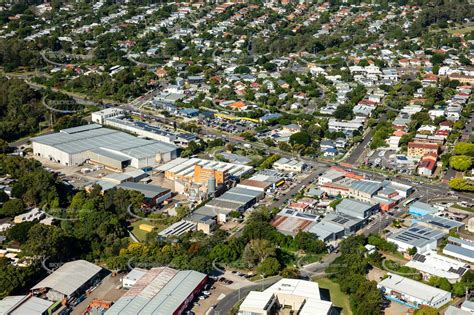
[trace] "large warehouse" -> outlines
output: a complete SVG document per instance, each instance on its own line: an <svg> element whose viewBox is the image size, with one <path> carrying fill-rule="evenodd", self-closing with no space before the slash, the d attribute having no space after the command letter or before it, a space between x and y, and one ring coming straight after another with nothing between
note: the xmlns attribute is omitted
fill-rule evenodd
<svg viewBox="0 0 474 315"><path fill-rule="evenodd" d="M199 272L190 270L180 271L167 267L160 267L150 269L135 282L128 292L123 295L106 313L106 315L131 315L160 314L167 315L182 314L194 297L200 292L207 281L207 276Z"/></svg>
<svg viewBox="0 0 474 315"><path fill-rule="evenodd" d="M33 150L33 154L67 166L78 165L88 160L93 163L100 164L112 169L121 170L128 166L139 168L153 167L163 162L167 162L177 157L177 147L173 144L139 138L126 133L103 127L97 124L88 125L61 130L60 132L48 135L40 136L32 139Z"/></svg>
<svg viewBox="0 0 474 315"><path fill-rule="evenodd" d="M443 306L451 300L451 293L425 284L417 281L394 274L388 272L388 277L381 281L377 286L377 287L383 291L388 299L403 303L404 304L409 304L416 308L420 308L424 305L430 306L436 308Z"/></svg>
<svg viewBox="0 0 474 315"><path fill-rule="evenodd" d="M194 158L186 159L188 158L178 158L157 168L157 171L164 172L166 178L172 180L176 180L178 179L198 183L207 183L210 177L214 177L217 184L222 184L226 182L228 178L232 177L235 178L239 178L253 171L253 167L244 165Z"/></svg>
<svg viewBox="0 0 474 315"><path fill-rule="evenodd" d="M78 296L84 292L90 287L100 280L102 268L84 260L77 260L75 261L67 262L37 284L30 290L35 294L45 295L49 301L59 301L65 298L70 299Z"/></svg>

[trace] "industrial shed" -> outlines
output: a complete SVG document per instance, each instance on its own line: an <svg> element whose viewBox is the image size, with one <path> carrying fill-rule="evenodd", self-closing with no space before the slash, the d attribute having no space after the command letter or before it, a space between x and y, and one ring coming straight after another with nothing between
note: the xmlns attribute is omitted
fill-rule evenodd
<svg viewBox="0 0 474 315"><path fill-rule="evenodd" d="M43 315L48 313L48 309L50 309L53 304L53 302L45 300L29 295L23 295L21 296L8 296L0 300L0 314L23 315Z"/></svg>
<svg viewBox="0 0 474 315"><path fill-rule="evenodd" d="M30 290L35 294L44 294L45 292L47 298L52 301L57 301L65 299L63 298L69 299L78 296L95 283L100 277L102 268L84 260L75 260L77 261L67 262L37 284Z"/></svg>
<svg viewBox="0 0 474 315"><path fill-rule="evenodd" d="M109 168L121 170L128 165L137 168L153 167L162 162L167 162L177 157L177 148L175 145L158 141L139 138L126 133L106 128L96 124L92 124L84 126L64 129L57 133L32 138L33 154L67 166L78 165L88 160L92 162L104 165Z"/></svg>
<svg viewBox="0 0 474 315"><path fill-rule="evenodd" d="M156 205L160 204L173 195L170 190L161 187L157 185L139 183L131 182L123 182L116 187L121 188L127 190L133 190L142 193L144 196L147 204L152 205Z"/></svg>
<svg viewBox="0 0 474 315"><path fill-rule="evenodd" d="M166 267L159 267L150 270L140 278L136 282L125 295L124 295L104 314L109 315L134 315L157 314L169 315L174 314L182 314L188 305L203 287L207 281L207 276L202 273L190 270L180 271Z"/></svg>

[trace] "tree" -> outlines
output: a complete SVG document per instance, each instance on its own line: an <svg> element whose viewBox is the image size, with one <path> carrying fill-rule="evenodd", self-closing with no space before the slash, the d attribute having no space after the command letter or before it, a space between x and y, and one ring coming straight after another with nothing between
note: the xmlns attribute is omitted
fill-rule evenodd
<svg viewBox="0 0 474 315"><path fill-rule="evenodd" d="M279 159L280 159L280 156L277 154L273 154L263 160L262 162L258 167L258 169L264 169L271 168L274 163Z"/></svg>
<svg viewBox="0 0 474 315"><path fill-rule="evenodd" d="M0 203L3 203L9 200L9 196L2 190L0 192Z"/></svg>
<svg viewBox="0 0 474 315"><path fill-rule="evenodd" d="M342 202L342 199L334 199L336 200L332 200L329 204L330 207L334 209L335 209L338 204Z"/></svg>
<svg viewBox="0 0 474 315"><path fill-rule="evenodd" d="M35 225L35 222L27 221L17 224L16 224L9 229L8 228L7 233L6 235L8 240L15 241L22 243L26 242L28 239L28 233L31 228L31 227Z"/></svg>
<svg viewBox="0 0 474 315"><path fill-rule="evenodd" d="M239 66L234 69L234 73L239 74L247 74L251 73L251 69L249 67L245 66Z"/></svg>
<svg viewBox="0 0 474 315"><path fill-rule="evenodd" d="M10 150L8 142L2 139L0 139L0 153L6 153Z"/></svg>
<svg viewBox="0 0 474 315"><path fill-rule="evenodd" d="M446 291L450 291L452 290L452 286L450 282L445 278L443 277L431 276L429 280L429 284L433 286L434 286Z"/></svg>
<svg viewBox="0 0 474 315"><path fill-rule="evenodd" d="M258 265L257 270L258 273L266 277L267 276L272 276L277 274L281 268L281 264L280 263L276 258L272 257L267 257Z"/></svg>
<svg viewBox="0 0 474 315"><path fill-rule="evenodd" d="M264 64L263 67L266 71L268 71L272 72L276 70L277 69L277 65L273 63L268 62Z"/></svg>
<svg viewBox="0 0 474 315"><path fill-rule="evenodd" d="M354 294L351 295L351 304L353 308L354 315L377 315L382 313L381 304L382 306L383 298L381 291L377 287L377 283L374 281L369 281L364 279L360 284Z"/></svg>
<svg viewBox="0 0 474 315"><path fill-rule="evenodd" d="M343 119L348 120L352 119L353 115L354 115L353 112L352 107L348 105L339 105L336 109L334 113L334 116L338 119Z"/></svg>
<svg viewBox="0 0 474 315"><path fill-rule="evenodd" d="M48 257L67 259L69 256L68 252L74 249L74 244L68 241L68 238L63 230L56 226L50 226L38 223L31 227L28 233L28 239L24 246L25 250L28 254L33 256Z"/></svg>
<svg viewBox="0 0 474 315"><path fill-rule="evenodd" d="M395 243L389 242L386 240L377 235L370 234L368 238L368 243L375 246L382 251L392 252L392 253L397 251L397 247L398 247Z"/></svg>
<svg viewBox="0 0 474 315"><path fill-rule="evenodd" d="M291 146L287 142L281 141L279 142L278 143L278 148L283 151L290 152L291 150Z"/></svg>
<svg viewBox="0 0 474 315"><path fill-rule="evenodd" d="M294 145L297 144L303 145L306 146L310 145L311 141L309 134L303 131L302 132L298 132L291 135L289 139L290 144Z"/></svg>
<svg viewBox="0 0 474 315"><path fill-rule="evenodd" d="M410 249L409 247L408 253L410 256L414 256L417 252L417 248L415 247L411 247Z"/></svg>
<svg viewBox="0 0 474 315"><path fill-rule="evenodd" d="M275 255L275 248L268 240L262 239L253 239L246 245L244 251L243 255L244 261L246 261L249 266L253 266L257 263L261 262L267 258Z"/></svg>
<svg viewBox="0 0 474 315"><path fill-rule="evenodd" d="M15 216L24 212L25 208L23 203L21 199L12 199L5 202L0 210L0 215L5 217L9 216L7 217Z"/></svg>
<svg viewBox="0 0 474 315"><path fill-rule="evenodd" d="M307 253L312 253L316 254L325 252L326 251L326 247L323 241L319 240L317 236L313 233L305 232L301 231L294 237L294 242L298 248L299 249L303 250Z"/></svg>
<svg viewBox="0 0 474 315"><path fill-rule="evenodd" d="M433 65L438 65L442 64L446 57L446 55L444 54L433 54L430 60Z"/></svg>
<svg viewBox="0 0 474 315"><path fill-rule="evenodd" d="M460 191L469 191L473 192L474 190L474 182L470 180L461 178L454 178L450 180L448 184L450 188Z"/></svg>
<svg viewBox="0 0 474 315"><path fill-rule="evenodd" d="M181 219L185 217L186 215L190 213L190 211L189 207L184 206L180 206L176 208L176 213L178 218Z"/></svg>
<svg viewBox="0 0 474 315"><path fill-rule="evenodd" d="M472 160L471 157L464 155L459 155L455 156L452 156L449 160L449 165L453 168L460 171L465 171L471 168L472 164Z"/></svg>
<svg viewBox="0 0 474 315"><path fill-rule="evenodd" d="M460 142L459 142L455 144L454 149L454 153L457 155L467 155L473 157L474 157L474 143Z"/></svg>

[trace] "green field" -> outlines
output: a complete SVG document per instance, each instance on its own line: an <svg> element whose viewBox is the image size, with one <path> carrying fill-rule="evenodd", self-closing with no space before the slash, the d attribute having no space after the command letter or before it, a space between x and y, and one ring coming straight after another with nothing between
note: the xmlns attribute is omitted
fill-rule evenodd
<svg viewBox="0 0 474 315"><path fill-rule="evenodd" d="M166 227L146 220L140 220L132 223L131 224L132 228L132 233L142 242L146 240L146 237L149 232L139 229L140 224L144 223L147 224L156 226L156 228L157 229L153 230L158 232L164 229Z"/></svg>
<svg viewBox="0 0 474 315"><path fill-rule="evenodd" d="M470 212L474 212L474 209L470 208L471 207L466 207L458 204L454 204L453 206L452 204L452 208L455 208L461 210Z"/></svg>
<svg viewBox="0 0 474 315"><path fill-rule="evenodd" d="M349 298L342 292L341 292L340 288L338 284L333 282L327 278L320 278L314 280L319 284L320 288L327 289L330 291L331 302L332 302L334 306L342 308L342 313L340 314L347 315L352 315Z"/></svg>
<svg viewBox="0 0 474 315"><path fill-rule="evenodd" d="M468 27L461 28L455 29L450 29L446 32L453 34L451 33L459 33L464 34L469 33L473 31L474 31L474 26L470 26Z"/></svg>

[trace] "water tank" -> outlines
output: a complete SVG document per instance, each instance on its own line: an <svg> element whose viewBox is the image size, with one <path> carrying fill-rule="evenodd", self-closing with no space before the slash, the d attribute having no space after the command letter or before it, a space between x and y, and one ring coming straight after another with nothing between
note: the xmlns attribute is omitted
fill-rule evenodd
<svg viewBox="0 0 474 315"><path fill-rule="evenodd" d="M208 194L210 195L214 195L216 191L216 181L215 177L210 177L208 180Z"/></svg>

